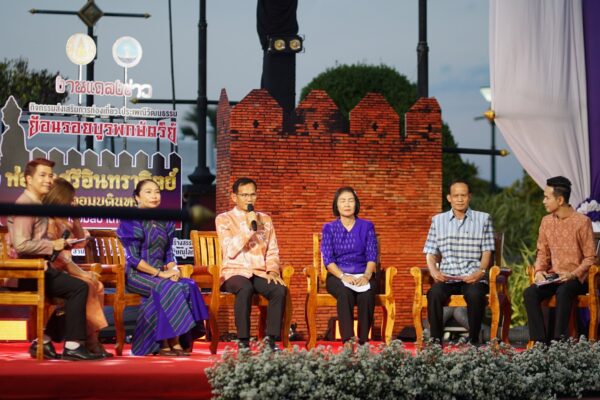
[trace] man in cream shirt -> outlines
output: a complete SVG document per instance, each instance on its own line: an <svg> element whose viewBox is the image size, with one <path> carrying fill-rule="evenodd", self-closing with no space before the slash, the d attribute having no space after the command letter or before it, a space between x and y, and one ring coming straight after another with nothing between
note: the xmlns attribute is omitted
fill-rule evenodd
<svg viewBox="0 0 600 400"><path fill-rule="evenodd" d="M239 178L233 185L231 198L235 205L233 209L218 215L215 222L222 250L222 260L220 277L222 282L221 290L235 294L234 316L240 348L248 347L250 332L250 314L253 294L259 293L265 296L269 301L267 312L266 343L274 350L279 350L274 341L280 340L283 315L287 290L281 277L281 271L279 263L279 251L272 221L268 215L253 211L257 196L257 186L255 181L249 178Z"/></svg>

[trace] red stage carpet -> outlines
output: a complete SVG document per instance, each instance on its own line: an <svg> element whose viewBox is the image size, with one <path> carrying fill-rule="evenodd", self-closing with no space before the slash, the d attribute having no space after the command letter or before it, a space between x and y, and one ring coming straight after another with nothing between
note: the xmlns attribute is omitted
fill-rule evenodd
<svg viewBox="0 0 600 400"><path fill-rule="evenodd" d="M217 355L210 355L207 342L196 342L192 357L159 357L155 356L139 357L131 356L115 357L100 361L75 362L58 360L38 362L30 357L27 351L29 343L0 343L0 399L98 399L102 398L119 399L210 399L211 389L204 370L218 360L227 345L235 346L231 343L221 343ZM328 342L323 344L339 347L341 344ZM126 346L124 354L129 354L130 348ZM297 342L298 347L304 347L304 342ZM112 352L114 347L108 344L107 349ZM60 346L56 346L58 352L63 350ZM405 346L412 350L412 343Z"/></svg>

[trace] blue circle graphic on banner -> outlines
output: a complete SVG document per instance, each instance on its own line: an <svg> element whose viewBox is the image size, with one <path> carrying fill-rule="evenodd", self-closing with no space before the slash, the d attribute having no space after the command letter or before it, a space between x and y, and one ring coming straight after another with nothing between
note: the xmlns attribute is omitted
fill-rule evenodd
<svg viewBox="0 0 600 400"><path fill-rule="evenodd" d="M118 65L124 68L130 68L136 66L140 62L142 55L142 47L138 41L134 38L129 36L125 36L116 40L112 48L113 58Z"/></svg>

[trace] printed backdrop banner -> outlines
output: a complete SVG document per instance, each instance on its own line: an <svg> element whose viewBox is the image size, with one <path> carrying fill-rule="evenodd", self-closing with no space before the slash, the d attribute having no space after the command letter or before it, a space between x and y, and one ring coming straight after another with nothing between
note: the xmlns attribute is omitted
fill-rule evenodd
<svg viewBox="0 0 600 400"><path fill-rule="evenodd" d="M70 149L65 153L55 147L46 152L38 148L30 150L26 146L25 131L19 122L22 111L11 95L2 109L3 132L0 136L0 202L12 203L25 189L24 166L29 160L39 157L47 158L55 162L55 174L69 181L76 189L78 204L88 206L104 206L127 207L135 206L133 191L138 180L151 178L160 186L162 199L161 207L181 209L181 157L176 153L171 153L166 157L160 153L149 155L141 151L134 155L125 151L115 154L107 150L98 153L87 149L83 154L74 149ZM97 218L82 218L83 227L92 229L109 228L117 228L119 221L115 219ZM0 223L5 224L6 216L0 216Z"/></svg>

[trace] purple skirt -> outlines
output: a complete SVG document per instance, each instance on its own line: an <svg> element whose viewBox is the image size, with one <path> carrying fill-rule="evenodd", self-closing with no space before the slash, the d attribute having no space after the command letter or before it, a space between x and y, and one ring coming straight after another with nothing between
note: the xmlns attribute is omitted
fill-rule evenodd
<svg viewBox="0 0 600 400"><path fill-rule="evenodd" d="M148 275L131 269L127 275L127 291L139 294L144 297L138 315L132 343L132 355L145 355L159 352L161 341L179 336L183 347L187 346L192 341L204 335L205 331L204 321L208 319L208 312L200 291L195 282L189 279L182 278L177 282Z"/></svg>

